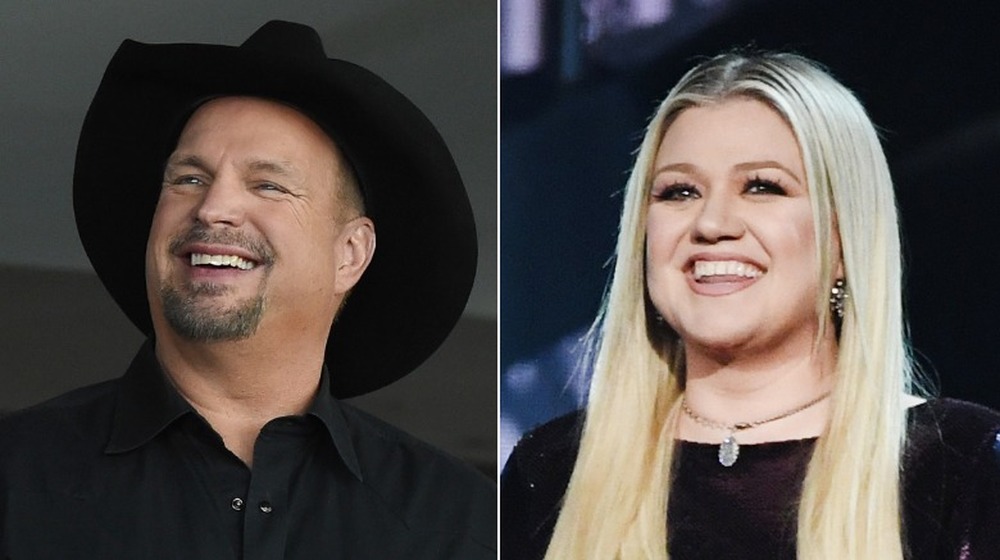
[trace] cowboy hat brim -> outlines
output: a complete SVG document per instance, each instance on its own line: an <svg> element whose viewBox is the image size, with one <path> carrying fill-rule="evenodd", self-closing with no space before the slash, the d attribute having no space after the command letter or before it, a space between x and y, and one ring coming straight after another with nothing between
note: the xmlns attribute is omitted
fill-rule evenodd
<svg viewBox="0 0 1000 560"><path fill-rule="evenodd" d="M317 34L310 27L286 22L268 22L240 47L193 44L144 44L126 39L111 60L85 119L78 144L74 177L74 209L81 242L100 280L129 319L145 334L154 336L145 286L145 247L162 180L163 167L187 118L199 104L210 98L232 95L260 97L284 102L301 110L330 134L357 173L368 214L375 224L378 241L374 259L333 324L325 352L334 396L344 398L371 392L409 373L433 353L451 331L465 307L476 272L477 247L472 211L459 173L443 139L423 113L402 94L373 73L352 63L326 57Z"/></svg>

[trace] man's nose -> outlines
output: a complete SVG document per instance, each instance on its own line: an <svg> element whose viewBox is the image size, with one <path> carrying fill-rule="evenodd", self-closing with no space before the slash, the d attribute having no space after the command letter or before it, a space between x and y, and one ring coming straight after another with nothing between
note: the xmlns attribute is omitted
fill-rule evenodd
<svg viewBox="0 0 1000 560"><path fill-rule="evenodd" d="M242 224L245 216L245 208L247 193L243 186L242 181L230 174L223 173L216 176L209 185L205 186L203 195L197 209L197 220L208 226L223 225L233 227L237 227Z"/></svg>

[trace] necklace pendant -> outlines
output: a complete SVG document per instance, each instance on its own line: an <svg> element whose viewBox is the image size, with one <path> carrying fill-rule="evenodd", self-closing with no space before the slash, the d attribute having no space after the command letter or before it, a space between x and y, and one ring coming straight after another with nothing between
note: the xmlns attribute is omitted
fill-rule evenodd
<svg viewBox="0 0 1000 560"><path fill-rule="evenodd" d="M718 459L720 464L725 467L731 467L737 461L739 454L739 445L735 438L734 434L731 433L725 437L719 447L718 454Z"/></svg>

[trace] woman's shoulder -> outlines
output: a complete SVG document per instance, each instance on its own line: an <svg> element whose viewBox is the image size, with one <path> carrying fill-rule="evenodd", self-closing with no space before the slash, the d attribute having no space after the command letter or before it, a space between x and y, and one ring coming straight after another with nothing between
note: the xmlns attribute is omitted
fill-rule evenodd
<svg viewBox="0 0 1000 560"><path fill-rule="evenodd" d="M579 441L584 415L584 410L577 410L555 418L533 428L523 435L515 447L511 457L517 456L523 460L531 457L563 454L569 452L575 454Z"/></svg>
<svg viewBox="0 0 1000 560"><path fill-rule="evenodd" d="M953 478L963 472L985 469L996 470L1000 456L1000 442L997 438L1000 431L1000 412L978 404L949 398L932 399L910 408L906 450L904 458L904 468L914 472L945 469L940 475Z"/></svg>
<svg viewBox="0 0 1000 560"><path fill-rule="evenodd" d="M916 558L956 557L971 558L994 558L995 551L1000 549L1000 533L994 529L1000 522L1000 442L997 438L1000 431L1000 413L984 406L954 399L932 399L910 409L907 445L903 465L904 493L909 545Z"/></svg>
<svg viewBox="0 0 1000 560"><path fill-rule="evenodd" d="M522 437L507 460L500 479L501 519L501 558L518 560L542 558L551 536L576 458L584 412L577 411L549 421L533 429Z"/></svg>
<svg viewBox="0 0 1000 560"><path fill-rule="evenodd" d="M910 409L909 439L912 447L920 448L924 446L939 447L938 451L953 455L959 455L971 458L996 451L1000 452L997 435L1000 430L1000 412L979 404L948 398L940 398L929 400Z"/></svg>
<svg viewBox="0 0 1000 560"><path fill-rule="evenodd" d="M565 487L577 455L584 412L579 410L545 422L526 433L515 446L505 466L501 482L517 483L528 487L561 494Z"/></svg>

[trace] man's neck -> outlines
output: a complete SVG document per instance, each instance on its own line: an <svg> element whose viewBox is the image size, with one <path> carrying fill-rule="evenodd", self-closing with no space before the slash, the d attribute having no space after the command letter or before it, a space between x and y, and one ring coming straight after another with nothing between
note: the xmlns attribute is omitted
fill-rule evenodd
<svg viewBox="0 0 1000 560"><path fill-rule="evenodd" d="M279 350L278 345L251 340L232 342L198 343L183 341L168 336L157 338L156 356L168 377L180 393L209 423L222 437L227 448L250 467L253 459L253 446L262 427L273 418L306 413L319 387L324 355L322 347L310 352L306 349L285 347Z"/></svg>

